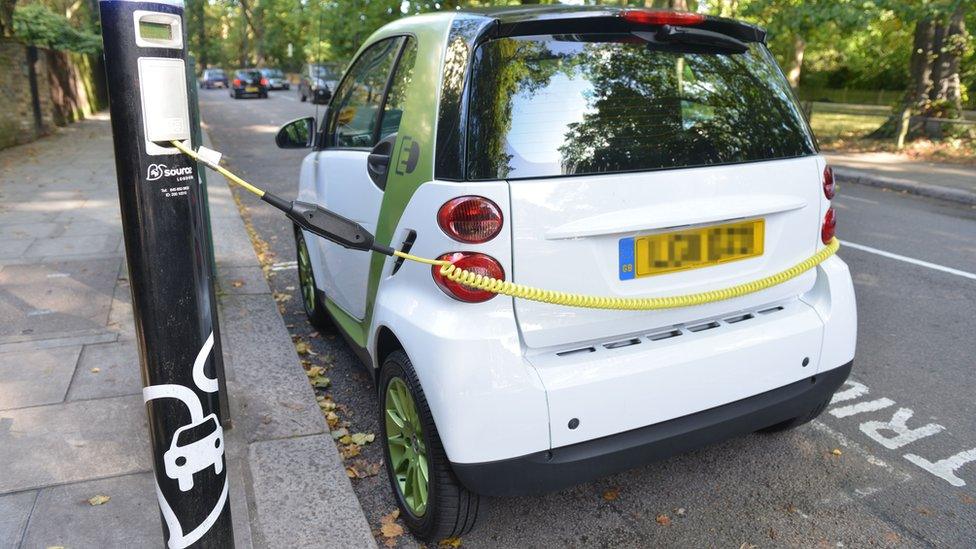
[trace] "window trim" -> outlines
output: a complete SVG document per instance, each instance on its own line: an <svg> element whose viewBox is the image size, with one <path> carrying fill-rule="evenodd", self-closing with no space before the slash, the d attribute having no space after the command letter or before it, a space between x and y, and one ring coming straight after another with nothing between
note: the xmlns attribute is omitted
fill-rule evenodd
<svg viewBox="0 0 976 549"><path fill-rule="evenodd" d="M382 110L385 106L392 78L396 71L405 46L408 42L407 37L417 38L411 33L400 33L381 38L364 46L360 52L349 65L336 87L337 93L351 76L351 70L367 51L376 45L387 40L400 39L400 43L394 57L390 72L387 77L380 103L377 120L377 127L374 131L373 138L374 143L381 123L383 114ZM321 151L334 150L357 151L370 152L374 146L366 147L346 147L330 144L335 136L329 130L332 118L339 115L333 109L338 94L334 93L326 107L325 118L322 125L322 146L314 150Z"/></svg>

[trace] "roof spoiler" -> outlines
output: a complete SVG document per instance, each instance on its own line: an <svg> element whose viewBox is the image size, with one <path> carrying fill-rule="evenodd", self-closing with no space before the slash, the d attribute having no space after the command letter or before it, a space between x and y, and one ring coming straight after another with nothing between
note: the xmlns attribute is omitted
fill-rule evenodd
<svg viewBox="0 0 976 549"><path fill-rule="evenodd" d="M688 26L726 35L741 41L765 43L767 31L754 25L735 20L696 13L646 9L618 9L620 10L554 12L545 16L514 20L499 20L492 33L492 38L546 34L620 33L624 32L645 31L665 25L676 27Z"/></svg>

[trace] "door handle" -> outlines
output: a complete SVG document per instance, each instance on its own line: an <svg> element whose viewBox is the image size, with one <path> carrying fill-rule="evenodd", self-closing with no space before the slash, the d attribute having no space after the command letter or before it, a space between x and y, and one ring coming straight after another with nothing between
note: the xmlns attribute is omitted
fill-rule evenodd
<svg viewBox="0 0 976 549"><path fill-rule="evenodd" d="M367 160L370 165L379 168L387 168L389 165L391 156L389 154L375 153L369 153Z"/></svg>

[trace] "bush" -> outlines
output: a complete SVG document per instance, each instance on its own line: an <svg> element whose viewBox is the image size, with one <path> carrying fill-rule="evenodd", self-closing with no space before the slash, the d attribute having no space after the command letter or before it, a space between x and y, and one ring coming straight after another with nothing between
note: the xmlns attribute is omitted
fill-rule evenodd
<svg viewBox="0 0 976 549"><path fill-rule="evenodd" d="M46 47L51 49L84 53L95 53L101 50L101 39L98 34L85 30L80 30L73 27L66 18L55 13L45 6L34 4L30 4L15 9L13 23L14 35L29 44Z"/></svg>

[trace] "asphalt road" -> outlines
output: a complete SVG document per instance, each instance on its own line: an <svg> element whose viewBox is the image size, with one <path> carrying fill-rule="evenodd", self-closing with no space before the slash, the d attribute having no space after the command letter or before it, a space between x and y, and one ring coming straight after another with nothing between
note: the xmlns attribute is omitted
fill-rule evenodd
<svg viewBox="0 0 976 549"><path fill-rule="evenodd" d="M859 311L859 338L854 372L843 396L818 421L788 433L744 437L547 496L491 500L476 530L462 540L466 547L744 546L905 547L975 547L976 531L976 274L976 209L849 184L835 201L839 216L839 237L851 244L840 251L854 275ZM275 149L273 136L281 123L316 112L314 106L298 102L296 91L272 92L269 100L231 100L226 92L200 90L202 114L213 141L233 170L284 197L294 197L302 152ZM276 267L270 280L273 290L292 296L283 303L285 321L292 333L309 341L317 362L329 362L330 390L352 432L378 433L374 387L342 339L334 333L314 334L302 312L296 272L288 263L295 259L291 230L286 219L248 195L242 196L257 232L269 245ZM384 473L352 482L371 525L378 529L381 516L396 508ZM382 461L379 441L365 447L362 457L370 464ZM399 547L418 545L408 534L399 539Z"/></svg>

